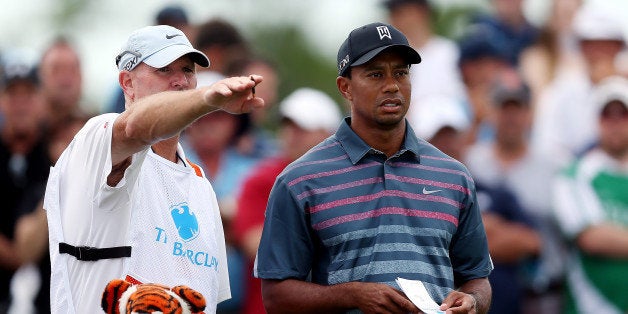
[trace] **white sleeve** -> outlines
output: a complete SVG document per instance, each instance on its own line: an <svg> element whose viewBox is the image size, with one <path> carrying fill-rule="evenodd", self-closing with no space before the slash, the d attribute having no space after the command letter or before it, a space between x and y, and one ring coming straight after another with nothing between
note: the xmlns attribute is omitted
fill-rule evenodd
<svg viewBox="0 0 628 314"><path fill-rule="evenodd" d="M134 154L132 164L128 167L122 180L116 187L109 187L106 182L112 168L111 153L112 131L115 121L120 114L112 114L99 115L89 120L82 129L78 132L63 158L61 185L65 191L82 191L82 193L76 193L64 194L61 199L70 201L74 204L83 204L83 207L93 207L103 210L113 210L119 207L120 202L128 202L132 188L137 179L141 165L146 155L147 150Z"/></svg>
<svg viewBox="0 0 628 314"><path fill-rule="evenodd" d="M603 220L603 215L596 195L589 183L579 178L574 178L560 174L554 182L554 191L553 207L556 219L563 233L570 239L574 239L586 228Z"/></svg>

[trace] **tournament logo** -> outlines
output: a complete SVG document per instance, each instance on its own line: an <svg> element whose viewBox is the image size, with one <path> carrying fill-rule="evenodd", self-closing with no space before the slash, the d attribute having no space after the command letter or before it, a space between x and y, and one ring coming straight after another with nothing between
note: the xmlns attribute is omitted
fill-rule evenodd
<svg viewBox="0 0 628 314"><path fill-rule="evenodd" d="M199 227L197 219L195 213L191 211L187 203L184 202L170 207L171 214L179 235L185 242L189 242L198 236L199 232Z"/></svg>
<svg viewBox="0 0 628 314"><path fill-rule="evenodd" d="M218 271L219 259L210 252L215 249L211 244L203 241L190 242L199 235L199 224L196 215L190 208L187 202L183 202L176 205L170 206L170 210L178 235L184 241L169 241L167 228L155 227L155 242L166 245L170 243L171 251L171 255L176 258L180 258L187 261L194 266L209 268Z"/></svg>
<svg viewBox="0 0 628 314"><path fill-rule="evenodd" d="M376 28L378 32L380 40L382 40L386 37L392 40L391 34L387 26L377 26Z"/></svg>

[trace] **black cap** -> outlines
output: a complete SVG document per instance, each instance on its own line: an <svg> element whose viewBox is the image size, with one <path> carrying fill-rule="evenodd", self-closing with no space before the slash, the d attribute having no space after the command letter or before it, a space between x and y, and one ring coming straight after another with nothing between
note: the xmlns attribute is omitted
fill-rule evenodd
<svg viewBox="0 0 628 314"><path fill-rule="evenodd" d="M391 25L378 22L366 25L355 29L350 32L348 37L341 45L337 56L338 76L344 76L350 67L364 64L386 49L391 48L397 48L403 54L408 64L416 64L421 62L421 58L417 51L410 46L405 35Z"/></svg>
<svg viewBox="0 0 628 314"><path fill-rule="evenodd" d="M506 61L508 60L506 49L503 43L500 42L496 33L491 29L482 25L471 25L459 41L458 45L460 53L459 60L459 64L476 61L485 57Z"/></svg>

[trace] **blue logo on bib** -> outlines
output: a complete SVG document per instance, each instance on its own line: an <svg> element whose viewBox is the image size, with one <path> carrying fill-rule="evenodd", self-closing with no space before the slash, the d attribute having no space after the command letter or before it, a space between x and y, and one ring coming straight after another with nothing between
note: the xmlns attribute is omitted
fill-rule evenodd
<svg viewBox="0 0 628 314"><path fill-rule="evenodd" d="M199 228L197 219L195 213L192 212L186 202L171 206L171 214L179 235L183 240L187 242L192 240L198 236L199 232Z"/></svg>

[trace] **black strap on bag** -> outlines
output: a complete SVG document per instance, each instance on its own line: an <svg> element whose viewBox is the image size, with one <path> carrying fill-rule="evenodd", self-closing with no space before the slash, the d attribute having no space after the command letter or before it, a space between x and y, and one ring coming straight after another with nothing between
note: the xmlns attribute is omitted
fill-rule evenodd
<svg viewBox="0 0 628 314"><path fill-rule="evenodd" d="M98 248L83 246L78 247L62 242L59 245L59 253L64 254L68 254L75 257L77 260L84 261L95 261L105 259L119 258L131 256L131 246L125 246L105 248Z"/></svg>

